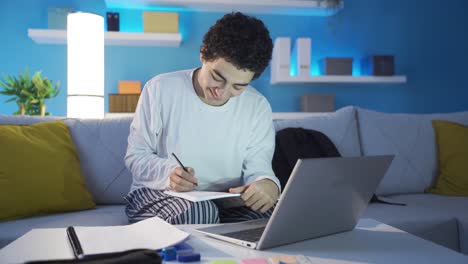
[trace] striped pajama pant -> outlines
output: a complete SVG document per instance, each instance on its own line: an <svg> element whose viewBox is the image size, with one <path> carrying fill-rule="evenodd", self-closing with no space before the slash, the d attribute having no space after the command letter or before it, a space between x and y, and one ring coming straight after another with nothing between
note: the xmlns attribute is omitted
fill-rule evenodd
<svg viewBox="0 0 468 264"><path fill-rule="evenodd" d="M130 193L124 197L127 203L125 211L128 217L130 223L132 223L152 217L157 216L162 219L171 224L212 224L219 223L236 222L266 218L270 218L273 208L265 213L256 212L244 206L229 208L223 208L217 205L212 201L192 202L181 198L168 195L161 191L148 188L140 188Z"/></svg>

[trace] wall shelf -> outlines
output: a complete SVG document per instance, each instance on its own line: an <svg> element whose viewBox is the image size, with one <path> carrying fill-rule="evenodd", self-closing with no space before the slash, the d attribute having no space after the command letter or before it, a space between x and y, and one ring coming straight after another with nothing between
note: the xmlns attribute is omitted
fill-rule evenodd
<svg viewBox="0 0 468 264"><path fill-rule="evenodd" d="M325 2L317 0L274 0L233 0L229 1L223 0L105 0L106 4L108 8L117 8L150 9L158 10L171 9L176 12L181 11L214 12L220 12L227 13L233 11L237 11L249 13L266 14L301 15L304 16L329 16L334 14L344 7L343 0L339 8L332 8Z"/></svg>
<svg viewBox="0 0 468 264"><path fill-rule="evenodd" d="M105 45L116 46L156 46L179 47L182 40L181 34L177 33L144 33L122 32L105 32ZM39 44L66 44L67 36L66 30L44 29L28 29L28 36L35 42Z"/></svg>
<svg viewBox="0 0 468 264"><path fill-rule="evenodd" d="M335 76L332 75L328 76L308 76L302 77L296 76L292 76L285 78L271 79L271 84L289 84L312 83L406 83L408 77L404 76Z"/></svg>

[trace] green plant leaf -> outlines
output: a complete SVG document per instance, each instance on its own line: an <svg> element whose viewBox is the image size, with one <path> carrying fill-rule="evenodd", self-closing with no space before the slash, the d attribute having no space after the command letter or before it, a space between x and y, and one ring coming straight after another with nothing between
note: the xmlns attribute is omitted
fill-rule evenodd
<svg viewBox="0 0 468 264"><path fill-rule="evenodd" d="M30 83L30 76L28 67L26 67L25 72L25 77L27 81L27 83Z"/></svg>
<svg viewBox="0 0 468 264"><path fill-rule="evenodd" d="M22 94L28 96L32 96L32 93L30 91L26 90L22 90L21 93Z"/></svg>

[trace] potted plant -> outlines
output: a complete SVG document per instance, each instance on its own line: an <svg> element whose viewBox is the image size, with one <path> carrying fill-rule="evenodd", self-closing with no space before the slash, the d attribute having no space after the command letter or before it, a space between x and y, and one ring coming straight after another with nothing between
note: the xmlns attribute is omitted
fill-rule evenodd
<svg viewBox="0 0 468 264"><path fill-rule="evenodd" d="M0 85L4 90L0 92L0 94L11 96L13 97L5 101L7 102L16 101L19 110L13 114L29 115L50 115L46 110L45 100L56 97L60 91L59 86L59 82L53 83L52 81L42 76L42 72L40 71L35 72L31 78L27 68L24 74L20 73L19 72L18 77L12 76L4 76L5 81L0 81Z"/></svg>

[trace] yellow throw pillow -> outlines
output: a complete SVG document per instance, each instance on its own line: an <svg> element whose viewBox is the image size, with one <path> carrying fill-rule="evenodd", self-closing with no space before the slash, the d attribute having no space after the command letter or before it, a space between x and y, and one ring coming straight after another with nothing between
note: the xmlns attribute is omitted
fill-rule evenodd
<svg viewBox="0 0 468 264"><path fill-rule="evenodd" d="M0 125L0 221L10 220L54 213L95 208L95 204L85 185L81 172L78 156L67 126L63 121L54 121L28 125Z"/></svg>
<svg viewBox="0 0 468 264"><path fill-rule="evenodd" d="M437 179L435 186L427 190L431 193L458 196L468 196L468 126L446 121L433 121L432 123L435 130L438 152L438 161L440 174Z"/></svg>

